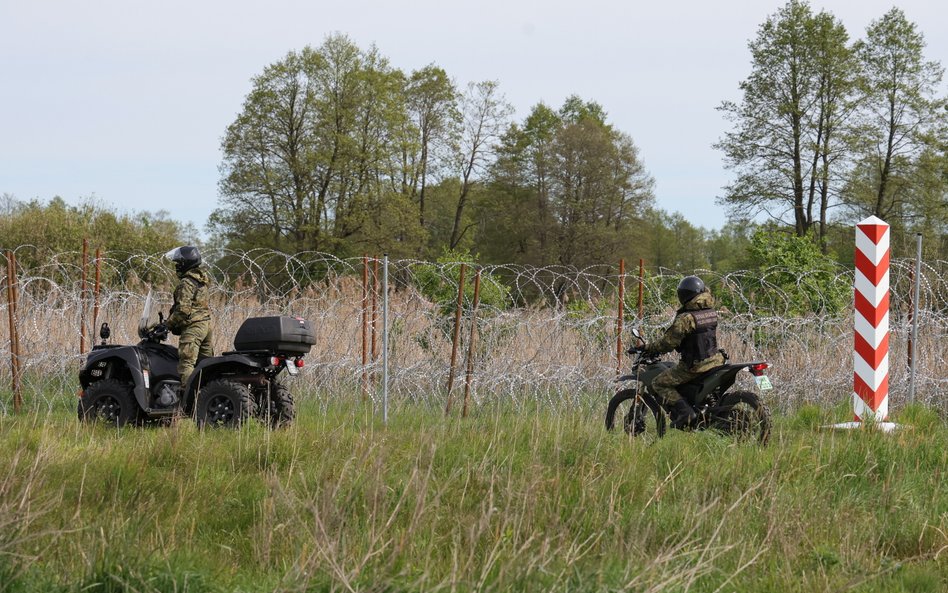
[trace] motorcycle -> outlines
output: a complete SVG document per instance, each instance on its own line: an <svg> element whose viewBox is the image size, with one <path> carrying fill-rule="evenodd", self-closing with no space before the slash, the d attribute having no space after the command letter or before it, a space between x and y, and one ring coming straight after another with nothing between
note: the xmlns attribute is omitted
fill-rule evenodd
<svg viewBox="0 0 948 593"><path fill-rule="evenodd" d="M77 414L80 421L89 422L99 421L117 427L129 424L156 423L183 416L192 416L199 426L221 426L236 427L249 418L256 417L273 428L290 425L295 417L295 403L290 390L279 378L283 372L290 376L297 376L304 366L304 358L316 340L308 321L301 318L283 316L247 318L240 327L234 339L234 350L198 361L186 384L182 387L177 370L178 349L164 343L169 333L161 311L156 324L152 316L152 296L149 290L138 328L140 342L135 345L110 344L111 331L107 322L100 326L101 344L94 345L79 373L80 385Z"/></svg>
<svg viewBox="0 0 948 593"><path fill-rule="evenodd" d="M758 389L764 391L772 389L772 384L765 372L769 367L768 363L760 361L723 365L709 370L692 381L678 386L678 392L696 410L696 419L683 429L700 430L713 429L742 438L756 437L760 444L766 444L770 436L771 422L769 410L756 392L742 390L729 391L735 384L738 373L746 369L753 376ZM641 437L648 436L659 438L665 435L667 423L666 414L671 415L670 407L666 406L652 389L652 383L660 373L675 366L673 362L662 361L658 355L647 354L639 350L631 350L635 355L631 373L617 378L618 383L635 382L634 386L619 389L608 403L605 419L606 430L614 430L617 418L621 418L624 431L631 436ZM633 330L633 336L642 339L637 330ZM727 354L721 349L727 363Z"/></svg>

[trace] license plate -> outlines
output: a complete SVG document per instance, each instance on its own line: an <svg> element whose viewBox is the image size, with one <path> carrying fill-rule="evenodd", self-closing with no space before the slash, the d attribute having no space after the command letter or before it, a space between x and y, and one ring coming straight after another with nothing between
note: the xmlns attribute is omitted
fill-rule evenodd
<svg viewBox="0 0 948 593"><path fill-rule="evenodd" d="M289 374L289 375L294 376L298 375L299 371L299 370L295 365L295 364L291 362L287 362L286 361L285 366Z"/></svg>
<svg viewBox="0 0 948 593"><path fill-rule="evenodd" d="M759 376L755 376L755 381L758 387L762 391L764 391L773 389L772 383L766 375L761 375Z"/></svg>

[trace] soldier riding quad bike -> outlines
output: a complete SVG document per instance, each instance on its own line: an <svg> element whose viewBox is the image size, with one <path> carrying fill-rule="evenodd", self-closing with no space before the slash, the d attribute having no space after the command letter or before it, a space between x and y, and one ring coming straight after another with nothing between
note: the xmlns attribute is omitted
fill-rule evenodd
<svg viewBox="0 0 948 593"><path fill-rule="evenodd" d="M752 374L759 389L764 390L773 389L769 379L763 372L769 367L764 361L722 365L704 373L694 380L679 386L678 391L697 413L696 419L688 428L698 430L715 429L744 438L756 437L760 444L766 444L770 434L770 415L766 406L756 393L749 391L728 391L735 384L736 375L745 368ZM611 399L608 405L605 420L607 430L613 430L617 417L621 418L625 432L631 436L662 437L666 430L666 412L672 412L661 403L652 388L652 383L657 375L675 365L671 362L661 361L657 355L646 354L633 348L629 354L635 354L633 373L619 377L616 382L636 381L637 385L619 390ZM633 330L633 336L640 338L637 330Z"/></svg>
<svg viewBox="0 0 948 593"><path fill-rule="evenodd" d="M315 342L315 337L308 321L297 317L280 316L249 318L239 328L234 340L234 350L198 362L186 385L181 387L177 371L178 350L162 342L168 338L168 330L159 311L157 324L152 319L152 296L148 292L138 330L141 341L136 345L109 345L110 330L107 323L102 324L100 332L102 343L94 346L79 374L82 388L79 393L78 416L81 421L100 421L116 426L139 424L186 415L192 416L199 426L236 426L249 417L257 417L274 429L292 423L295 413L293 396L278 376L285 370L290 376L297 376L304 364L303 358Z"/></svg>

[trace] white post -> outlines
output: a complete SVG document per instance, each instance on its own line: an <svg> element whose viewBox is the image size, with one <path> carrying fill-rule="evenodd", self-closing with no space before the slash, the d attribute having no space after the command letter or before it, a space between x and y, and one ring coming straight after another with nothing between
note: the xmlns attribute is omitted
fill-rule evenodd
<svg viewBox="0 0 948 593"><path fill-rule="evenodd" d="M388 354L389 350L388 297L388 255L383 253L383 275L382 282L383 300L382 304L383 308L383 351L382 355L383 363L383 424L387 424L388 410Z"/></svg>

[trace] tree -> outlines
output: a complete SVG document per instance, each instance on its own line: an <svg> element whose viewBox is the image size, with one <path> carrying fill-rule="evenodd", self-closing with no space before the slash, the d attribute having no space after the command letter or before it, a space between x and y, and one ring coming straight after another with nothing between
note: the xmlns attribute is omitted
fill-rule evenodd
<svg viewBox="0 0 948 593"><path fill-rule="evenodd" d="M483 223L480 230L481 253L490 253L488 246L503 245L516 260L526 263L555 262L575 266L615 259L629 253L631 244L642 244L634 239L645 235L640 225L632 225L633 221L640 220L651 204L653 180L647 173L632 138L606 124L604 110L598 104L570 96L558 112L542 104L534 107L522 124L511 126L502 139L497 160L492 168L488 196L480 211Z"/></svg>
<svg viewBox="0 0 948 593"><path fill-rule="evenodd" d="M848 112L846 102L852 88L850 61L846 31L836 19L824 12L814 16L808 3L792 0L761 26L755 39L749 43L752 59L752 73L740 86L743 96L741 103L724 102L719 108L736 127L714 146L724 152L726 166L738 172L736 181L727 187L722 202L745 216L763 212L779 220L790 211L796 234L804 237L815 222L814 211L817 200L821 234L825 232L826 212L831 197L830 184L837 175L833 170L838 158L837 133Z"/></svg>
<svg viewBox="0 0 948 593"><path fill-rule="evenodd" d="M452 250L457 248L466 232L472 225L464 223L464 211L474 185L492 161L495 145L506 127L513 110L500 93L498 83L494 81L486 81L469 85L461 101L462 124L459 148L455 156L456 169L461 181L448 248Z"/></svg>
<svg viewBox="0 0 948 593"><path fill-rule="evenodd" d="M899 8L893 8L880 19L869 24L865 39L857 43L856 50L862 74L860 81L860 107L857 121L851 133L854 143L856 164L849 180L846 199L860 211L897 223L911 215L912 205L919 188L916 184L917 174L926 167L919 160L933 145L938 128L945 124L944 101L934 95L943 75L943 69L938 63L925 60L923 54L925 44L923 36Z"/></svg>
<svg viewBox="0 0 948 593"><path fill-rule="evenodd" d="M406 180L409 176L404 155L415 135L411 127L406 102L407 82L403 73L391 67L374 47L364 52L343 35L329 36L320 48L292 52L253 79L253 86L236 121L229 126L222 144L224 156L220 186L222 207L212 214L209 227L233 248L263 246L291 251L318 250L346 253L381 243L392 253L414 253L425 242L418 215L402 216L409 201L402 199Z"/></svg>
<svg viewBox="0 0 948 593"><path fill-rule="evenodd" d="M848 153L845 135L842 130L852 116L856 103L853 97L857 75L857 64L853 50L848 45L848 34L842 24L828 13L821 12L813 19L814 39L814 56L817 80L817 104L815 125L816 131L813 143L810 180L807 203L807 219L813 223L813 206L818 197L819 242L824 255L827 250L828 212L833 194L837 194L842 183L840 179L845 173L845 159Z"/></svg>
<svg viewBox="0 0 948 593"><path fill-rule="evenodd" d="M448 159L452 145L456 144L460 117L457 91L444 70L433 65L429 65L412 73L406 85L406 96L411 128L415 134L414 150L405 150L404 170L408 173L402 191L418 202L419 221L421 226L425 227L425 195L431 174L436 173L445 166L444 161Z"/></svg>

